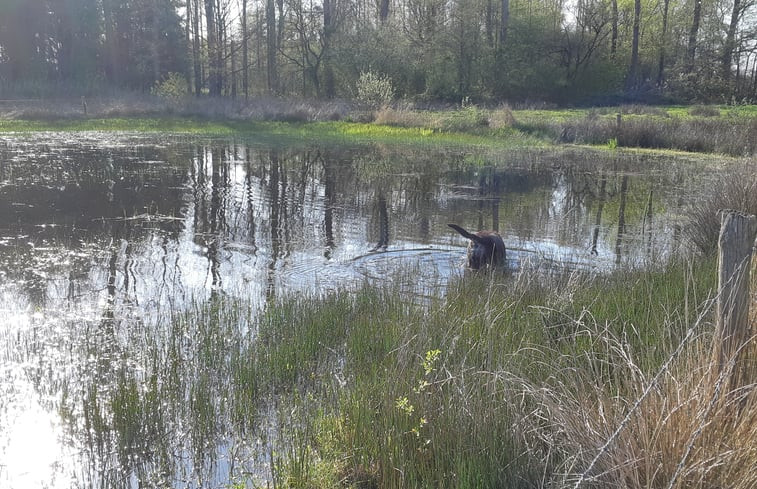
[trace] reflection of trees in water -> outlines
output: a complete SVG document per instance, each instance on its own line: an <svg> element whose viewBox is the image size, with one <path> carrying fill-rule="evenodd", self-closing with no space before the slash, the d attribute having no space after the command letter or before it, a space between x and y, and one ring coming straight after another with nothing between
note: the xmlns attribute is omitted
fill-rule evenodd
<svg viewBox="0 0 757 489"><path fill-rule="evenodd" d="M379 189L376 196L375 207L372 218L373 223L372 228L377 228L378 239L375 246L370 250L371 252L382 251L386 251L389 245L390 234L389 227L389 216L386 199L383 190Z"/></svg>
<svg viewBox="0 0 757 489"><path fill-rule="evenodd" d="M445 226L448 215L461 216L463 226L498 229L520 236L538 235L551 217L565 230L577 228L596 251L601 229L611 230L617 223L617 247L636 218L634 192L643 192L644 218L651 238L651 215L662 194L636 182L623 165L565 160L559 166L531 168L514 159L511 167L458 167L454 156L377 154L369 149L344 153L336 149L285 150L210 143L180 153L139 151L153 159L170 162L156 169L136 162L134 152L101 152L92 157L112 160L112 168L101 168L93 161L72 173L64 168L42 175L47 183L34 195L24 195L21 188L10 188L12 202L29 202L36 207L12 209L13 222L30 224L50 222L41 211L54 201L53 220L66 225L43 231L60 242L77 246L70 233L74 223L103 253L79 266L93 268L83 275L73 274L67 290L100 288L105 301L99 317L65 323L60 341L47 343L38 353L46 359L32 380L46 398L58 399L76 446L83 446L91 480L119 484L132 469L140 478L166 486L179 479L197 479L222 468L214 459L244 437L255 422L254 372L241 372L245 321L238 317L218 317L219 302L230 298L216 291L239 275L239 258L251 261L252 276L269 300L276 298L279 272L290 264L293 253L315 247L325 260L333 259L341 245L350 240L368 248L390 246L390 238L433 239L436 218ZM172 318L158 327L144 318L154 291L144 284L148 277L172 297L182 276L178 248L182 239L202 249L198 262L214 291L205 302L190 304L200 315L190 322L171 303ZM154 215L176 216L187 220L130 219L147 211ZM160 262L149 251L154 245L160 250ZM29 182L41 177L29 172Z"/></svg>
<svg viewBox="0 0 757 489"><path fill-rule="evenodd" d="M592 241L591 252L594 256L598 254L598 241L602 218L602 214L606 197L606 192L607 178L604 170L600 170L599 179L597 200L596 205L596 214L592 236Z"/></svg>
<svg viewBox="0 0 757 489"><path fill-rule="evenodd" d="M628 188L628 175L624 174L621 178L620 193L620 200L618 214L618 222L617 235L615 249L615 263L619 264L621 260L622 241L626 231L626 208Z"/></svg>
<svg viewBox="0 0 757 489"><path fill-rule="evenodd" d="M0 263L15 266L3 266L12 282L23 285L33 304L45 305L51 293L49 281L61 276L68 276L66 297L76 301L94 289L102 290L106 285L84 283L103 270L96 261L81 256L81 249L88 253L92 248L107 249L120 245L120 239L127 239L129 243L142 242L157 231L176 241L182 226L181 220L148 221L137 216L149 214L156 216L180 216L182 188L186 177L184 169L163 162L174 160L176 155L168 149L134 148L81 147L69 142L64 142L57 146L49 146L42 152L35 147L25 158L10 158L0 151L0 160L4 160L5 175L14 175L0 197L0 213L3 217L2 225L10 236L25 236L24 245L10 250L0 246ZM124 272L118 276L128 282L131 276ZM122 228L118 236L113 236L113 228Z"/></svg>
<svg viewBox="0 0 757 489"><path fill-rule="evenodd" d="M667 236L656 237L665 232L660 221L652 221L653 215L668 207L674 208L671 192L658 190L680 187L674 165L668 160L635 155L614 155L606 159L597 159L593 153L560 153L561 159L534 167L516 158L499 168L485 167L461 171L460 182L476 182L475 186L462 186L453 190L449 208L453 219L470 228L488 229L500 227L505 239L537 243L546 240L581 253L599 254L602 247L617 260L630 253L653 257L656 244L668 243ZM644 168L647 174L639 174L639 168Z"/></svg>
<svg viewBox="0 0 757 489"><path fill-rule="evenodd" d="M334 213L337 200L336 191L337 170L335 166L334 158L325 158L319 153L317 158L320 162L322 167L322 178L324 189L324 237L324 258L331 259L335 246L336 246L334 232Z"/></svg>

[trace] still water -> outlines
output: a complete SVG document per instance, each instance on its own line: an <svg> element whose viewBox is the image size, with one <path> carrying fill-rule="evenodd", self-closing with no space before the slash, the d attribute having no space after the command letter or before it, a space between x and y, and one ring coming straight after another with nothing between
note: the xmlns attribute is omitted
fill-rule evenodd
<svg viewBox="0 0 757 489"><path fill-rule="evenodd" d="M466 242L445 225L451 221L471 230L494 229L503 234L512 271L581 269L602 272L619 266L644 265L666 259L679 246L681 213L688 200L703 186L704 171L699 164L666 157L577 150L521 150L497 154L461 149L402 149L380 145L339 147L299 142L291 144L199 137L46 133L0 136L0 487L11 489L38 487L225 487L230 481L264 480L271 454L266 432L276 414L250 406L224 375L208 375L192 352L202 332L186 329L179 338L165 329L182 314L219 295L245 305L250 313L228 318L228 330L216 334L221 358L239 351L257 311L294 292L317 294L369 281L400 287L413 302L444 291L446 280L462 273Z"/></svg>

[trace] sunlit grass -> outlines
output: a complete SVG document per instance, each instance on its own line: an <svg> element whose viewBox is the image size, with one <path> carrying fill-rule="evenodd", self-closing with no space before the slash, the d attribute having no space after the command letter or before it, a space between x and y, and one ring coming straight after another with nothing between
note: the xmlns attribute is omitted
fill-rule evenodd
<svg viewBox="0 0 757 489"><path fill-rule="evenodd" d="M696 318L705 317L714 282L714 264L708 263L674 264L660 271L630 271L599 279L577 275L549 278L522 275L514 279L469 277L454 285L447 298L422 311L388 290L368 286L355 295L293 300L269 310L263 322L261 341L252 346L251 357L264 359L260 371L269 370L275 391L293 393L298 418L291 436L281 434L291 455L279 459L277 477L284 487L329 487L335 480L361 487L533 487L549 481L559 485L570 483L587 469L605 483L644 487L647 482L671 479L679 463L691 471L704 460L698 455L685 461L680 450L667 453L666 442L699 446L680 416L701 411L681 410L681 404L663 402L666 390L711 393L700 378L664 374L658 381L661 389L640 405L633 419L646 423L623 432L621 441L591 468L590 461L655 376L686 339L685 352L671 364L677 370L695 373L686 362L703 361L708 327ZM709 468L703 478L709 483L730 482L729 487L750 487L746 471ZM708 455L723 465L755 461L749 449L729 452L717 444L708 446ZM660 429L672 436L630 447L624 437L653 436ZM665 474L654 474L662 456ZM606 469L620 464L625 468L617 473ZM679 480L684 486L692 480L687 474ZM695 342L687 331L694 326Z"/></svg>
<svg viewBox="0 0 757 489"><path fill-rule="evenodd" d="M347 142L376 142L426 145L431 144L500 148L507 147L541 146L552 143L572 143L605 146L610 139L616 139L619 147L645 148L726 154L738 156L754 154L755 142L750 137L757 126L757 108L753 106L648 106L640 105L571 109L511 109L507 106L496 108L484 108L471 105L448 110L426 111L407 109L385 109L373 114L338 114L331 110L323 110L294 104L288 111L252 113L244 118L232 106L205 118L190 111L180 116L154 117L152 113L136 113L134 117L85 117L81 115L60 118L0 119L0 132L59 131L129 131L234 136L254 135L258 137ZM617 124L617 114L623 116L620 133Z"/></svg>
<svg viewBox="0 0 757 489"><path fill-rule="evenodd" d="M319 122L307 123L220 121L179 118L109 118L105 119L70 119L43 121L31 120L0 120L0 132L83 131L151 132L216 136L229 136L327 141L350 143L378 142L411 144L497 147L522 146L539 146L544 142L517 132L506 134L499 132L491 135L449 131L440 131L424 127L400 127L378 124L351 122Z"/></svg>
<svg viewBox="0 0 757 489"><path fill-rule="evenodd" d="M143 440L170 438L172 424L191 427L185 442L195 448L200 465L205 448L214 446L229 427L262 437L271 461L263 477L276 487L334 488L341 487L570 487L583 477L586 487L685 487L755 487L757 392L752 386L736 392L717 387L723 383L712 367L710 314L716 278L714 260L675 261L656 270L622 270L602 277L583 273L548 274L527 266L518 275L468 276L453 279L446 296L421 305L391 287L391 281L323 294L297 294L272 301L258 317L243 300L218 295L201 301L157 327L130 327L121 334L130 335L135 348L120 355L138 368L123 369L107 386L86 385L85 417L90 424L87 433L110 433L119 454L142 449L160 459L163 448L145 445ZM257 487L251 482L236 482L235 487Z"/></svg>

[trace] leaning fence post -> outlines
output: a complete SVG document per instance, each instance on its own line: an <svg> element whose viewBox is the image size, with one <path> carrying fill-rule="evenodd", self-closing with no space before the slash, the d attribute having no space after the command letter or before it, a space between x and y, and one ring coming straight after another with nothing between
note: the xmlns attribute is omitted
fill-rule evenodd
<svg viewBox="0 0 757 489"><path fill-rule="evenodd" d="M724 210L721 214L721 227L718 244L719 250L718 272L719 276L717 310L717 327L715 341L715 350L720 371L724 369L731 360L735 361L732 379L742 385L746 382L751 382L749 371L741 354L750 351L746 344L753 339L754 332L750 332L749 321L749 296L751 257L757 231L757 218L753 215L747 215L738 211Z"/></svg>

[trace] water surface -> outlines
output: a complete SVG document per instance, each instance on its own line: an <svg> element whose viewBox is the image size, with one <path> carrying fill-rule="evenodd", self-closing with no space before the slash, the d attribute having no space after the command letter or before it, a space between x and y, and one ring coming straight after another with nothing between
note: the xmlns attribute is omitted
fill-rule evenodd
<svg viewBox="0 0 757 489"><path fill-rule="evenodd" d="M467 242L445 225L451 221L471 230L495 229L505 237L510 270L569 270L575 268L604 272L618 266L643 265L665 259L679 244L681 210L707 179L699 164L658 156L574 150L522 150L493 155L472 150L305 144L275 145L244 139L89 133L44 133L0 136L0 378L0 487L224 487L230 481L264 477L271 455L266 433L275 423L276 413L245 403L244 393L229 386L228 377L198 353L202 340L213 344L218 358L227 359L242 350L257 311L292 293L316 294L372 280L404 289L410 300L443 293L447 279L461 274ZM219 298L244 305L213 332L181 320L182 314L213 315L212 303Z"/></svg>

